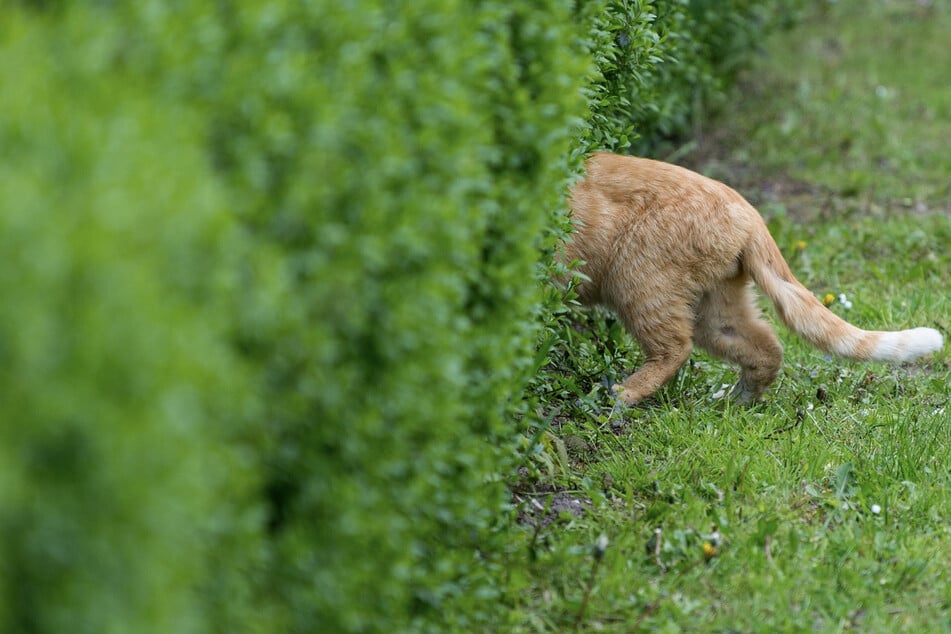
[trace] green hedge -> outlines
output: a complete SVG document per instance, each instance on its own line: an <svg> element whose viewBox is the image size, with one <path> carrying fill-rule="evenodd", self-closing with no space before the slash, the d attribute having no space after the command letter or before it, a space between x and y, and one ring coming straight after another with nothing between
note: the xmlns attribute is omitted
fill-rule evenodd
<svg viewBox="0 0 951 634"><path fill-rule="evenodd" d="M562 198L585 150L624 147L682 130L699 89L712 94L734 67L715 55L758 20L749 2L718 2L715 21L695 3L549 0L535 3L447 0L315 2L145 0L138 3L22 3L6 9L0 25L0 80L10 89L0 101L0 246L8 261L0 272L0 384L3 469L0 474L0 629L27 632L357 632L498 630L519 621L518 596L526 576L505 490L529 407L522 392L543 359L532 350L548 311L542 302L548 255L566 228Z"/></svg>
<svg viewBox="0 0 951 634"><path fill-rule="evenodd" d="M584 105L576 89L587 69L574 47L570 3L545 2L530 10L507 2L479 3L416 0L407 3L363 2L294 7L270 13L265 29L258 11L235 12L227 16L227 49L202 54L228 56L229 66L211 96L213 150L238 212L255 241L238 325L242 348L260 371L270 434L266 457L273 582L264 590L283 631L392 631L411 626L442 631L494 620L501 589L482 549L491 555L506 493L500 478L515 431L505 419L524 381L532 324L525 322L539 293L531 284L537 240L559 196L571 139L571 120Z"/></svg>
<svg viewBox="0 0 951 634"><path fill-rule="evenodd" d="M730 92L729 86L757 48L758 42L774 29L786 27L795 22L805 6L804 0L606 0L592 32L596 43L593 52L599 76L593 85L590 103L591 111L579 145L582 150L603 149L649 155L670 142L688 140L705 114L728 107L729 99L740 98Z"/></svg>
<svg viewBox="0 0 951 634"><path fill-rule="evenodd" d="M226 292L236 233L222 193L206 163L202 120L186 106L155 98L151 85L113 67L118 24L94 15L61 15L55 20L7 8L0 24L0 80L7 89L0 100L0 290L0 588L0 630L7 632L206 632L207 598L220 590L219 565L255 548L254 519L239 517L240 500L253 501L255 478L233 441L250 384L227 340Z"/></svg>

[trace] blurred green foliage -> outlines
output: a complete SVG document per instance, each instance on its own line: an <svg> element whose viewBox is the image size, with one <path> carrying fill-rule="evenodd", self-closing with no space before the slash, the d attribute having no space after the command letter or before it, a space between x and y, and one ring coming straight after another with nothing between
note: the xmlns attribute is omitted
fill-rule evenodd
<svg viewBox="0 0 951 634"><path fill-rule="evenodd" d="M0 268L0 528L0 630L7 632L205 632L214 597L237 572L230 567L255 548L256 520L249 514L255 493L254 456L244 456L234 440L242 431L241 415L251 384L228 341L228 296L238 237L222 191L207 164L202 120L192 109L156 94L149 82L115 67L117 24L87 11L49 17L5 9L0 31L0 76L6 89L0 101L0 246L6 264Z"/></svg>
<svg viewBox="0 0 951 634"><path fill-rule="evenodd" d="M5 632L464 631L499 628L520 618L511 608L521 587L504 479L514 468L522 421L533 414L522 394L551 346L560 295L538 282L556 268L550 255L568 227L562 200L586 150L625 148L683 131L700 94L713 94L733 70L766 11L747 2L713 3L549 0L537 3L441 0L280 3L247 0L206 3L149 0L136 3L21 2L5 9L0 32L0 112L0 248L7 258L0 275L0 397L5 405L0 420L0 625ZM536 357L533 341L549 336Z"/></svg>

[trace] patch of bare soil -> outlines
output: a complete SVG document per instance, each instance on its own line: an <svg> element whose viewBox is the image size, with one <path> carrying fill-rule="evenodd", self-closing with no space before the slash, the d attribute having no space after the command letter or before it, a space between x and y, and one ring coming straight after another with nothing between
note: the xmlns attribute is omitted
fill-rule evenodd
<svg viewBox="0 0 951 634"><path fill-rule="evenodd" d="M772 203L781 203L790 217L799 222L808 222L840 213L841 200L828 190L816 184L796 179L784 174L770 172L752 164L734 159L732 150L739 142L730 131L717 130L698 134L697 140L677 163L722 182L737 190L754 206L759 207Z"/></svg>
<svg viewBox="0 0 951 634"><path fill-rule="evenodd" d="M565 515L576 517L583 517L590 509L592 500L577 493L568 491L552 489L548 491L525 491L513 493L512 500L518 509L517 519L520 523L535 526L547 526L561 517Z"/></svg>
<svg viewBox="0 0 951 634"><path fill-rule="evenodd" d="M706 129L699 127L692 132L692 141L671 151L671 161L720 181L734 188L758 208L773 204L781 204L790 218L797 222L805 223L848 216L886 216L892 213L926 215L951 213L951 186L928 201L907 198L887 200L876 199L861 192L845 195L818 184L793 178L789 175L756 165L755 160L743 161L736 158L736 149L745 145L741 133L727 125L714 125ZM754 100L764 93L789 91L789 87L757 77L743 76L737 89L738 94L751 95ZM835 41L827 44L831 55L835 53Z"/></svg>

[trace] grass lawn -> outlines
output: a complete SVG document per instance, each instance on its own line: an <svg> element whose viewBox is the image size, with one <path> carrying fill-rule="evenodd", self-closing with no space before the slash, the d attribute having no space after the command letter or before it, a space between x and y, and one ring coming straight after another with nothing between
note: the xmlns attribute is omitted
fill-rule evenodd
<svg viewBox="0 0 951 634"><path fill-rule="evenodd" d="M607 388L639 363L639 353L612 318L590 314L574 326L572 346L555 351L542 397L549 428L539 429L515 495L525 527L528 575L514 583L512 631L705 632L951 632L951 577L946 556L951 550L951 366L947 350L924 362L901 367L833 361L777 326L787 353L783 374L763 402L743 410L717 395L737 378L734 369L699 353L649 404L626 410L615 408ZM799 279L819 296L845 294L852 308L837 300L830 308L861 327L888 329L929 326L951 333L949 286L951 268L951 9L945 1L820 2L804 24L763 42L763 55L742 81L734 102L706 132L698 150L680 160L734 185L759 207Z"/></svg>

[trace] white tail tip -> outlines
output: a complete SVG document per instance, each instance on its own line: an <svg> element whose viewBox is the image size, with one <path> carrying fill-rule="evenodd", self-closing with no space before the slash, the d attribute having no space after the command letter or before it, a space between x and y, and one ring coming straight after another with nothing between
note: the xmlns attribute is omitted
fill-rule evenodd
<svg viewBox="0 0 951 634"><path fill-rule="evenodd" d="M920 327L908 330L882 333L876 344L872 356L874 360L901 362L910 361L939 350L943 347L943 336L935 329Z"/></svg>

